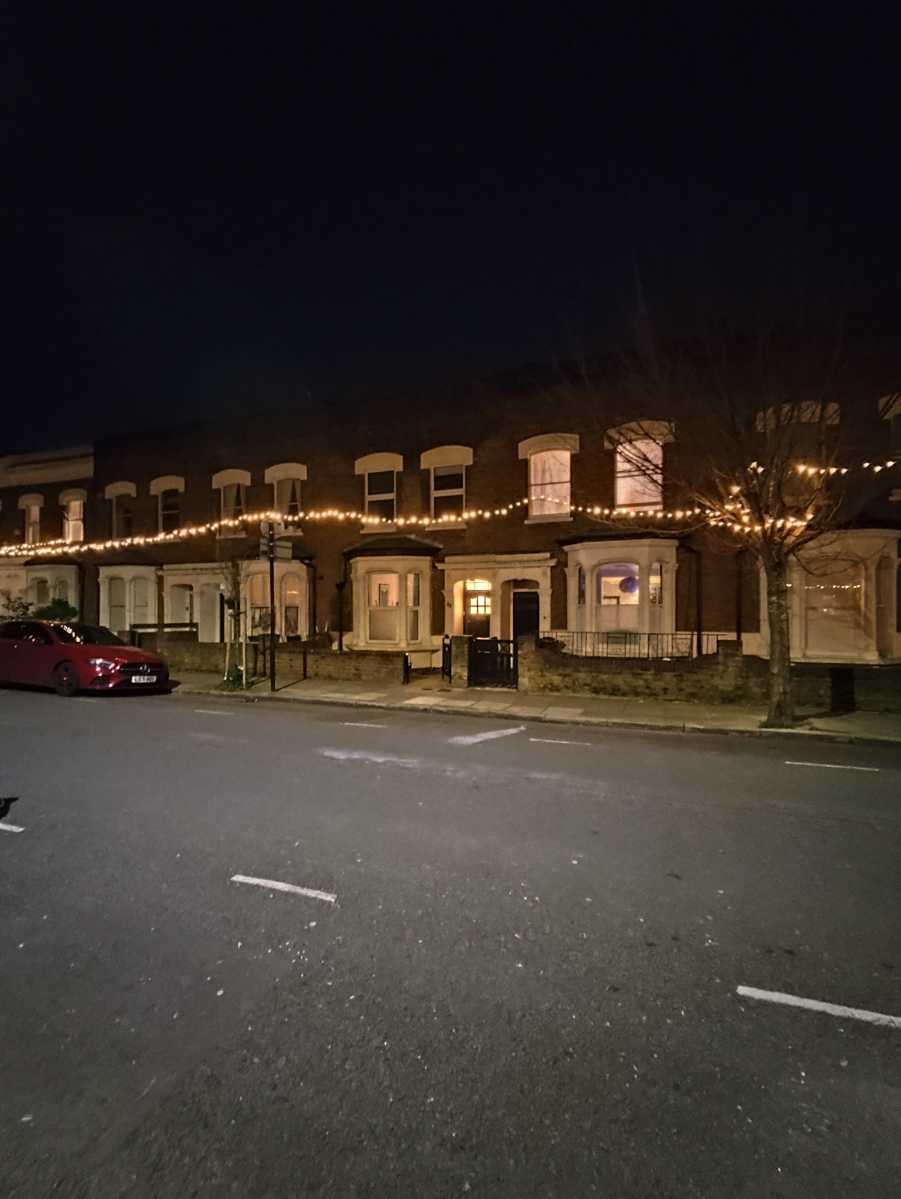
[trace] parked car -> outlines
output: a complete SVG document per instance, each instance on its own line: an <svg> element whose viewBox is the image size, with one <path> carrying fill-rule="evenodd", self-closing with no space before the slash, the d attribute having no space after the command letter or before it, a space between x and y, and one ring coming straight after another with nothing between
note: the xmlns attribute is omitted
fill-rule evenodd
<svg viewBox="0 0 901 1199"><path fill-rule="evenodd" d="M165 661L154 653L128 645L108 628L73 622L18 620L0 624L0 683L27 684L52 687L62 696L72 696L81 690L92 692L169 690L169 672Z"/></svg>

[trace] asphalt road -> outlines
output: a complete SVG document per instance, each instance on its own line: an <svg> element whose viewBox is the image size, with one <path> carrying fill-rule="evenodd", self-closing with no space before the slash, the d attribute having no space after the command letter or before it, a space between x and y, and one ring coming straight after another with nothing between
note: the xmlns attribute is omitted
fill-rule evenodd
<svg viewBox="0 0 901 1199"><path fill-rule="evenodd" d="M901 1016L901 754L894 750L797 740L631 733L420 714L238 704L173 695L76 699L0 690L0 795L19 795L0 832L0 1194L11 1197L398 1196L893 1197L901 1185L901 1028L742 997L735 988L747 986ZM334 895L335 901L232 881L237 873Z"/></svg>

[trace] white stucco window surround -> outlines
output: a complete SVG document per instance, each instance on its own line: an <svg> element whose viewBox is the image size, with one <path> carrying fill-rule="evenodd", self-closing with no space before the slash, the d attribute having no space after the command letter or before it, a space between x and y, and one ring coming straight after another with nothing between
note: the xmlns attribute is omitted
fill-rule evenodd
<svg viewBox="0 0 901 1199"><path fill-rule="evenodd" d="M243 536L246 530L240 519L247 512L247 489L251 484L251 474L246 470L231 468L216 472L211 479L212 489L220 491L219 519L224 522L238 522L230 526L220 527L218 531L218 537Z"/></svg>
<svg viewBox="0 0 901 1199"><path fill-rule="evenodd" d="M206 642L219 641L222 635L227 635L227 630L221 628L220 615L221 610L220 597L226 592L227 578L227 567L222 563L188 563L162 566L163 614L164 622L170 624L196 623L198 640Z"/></svg>
<svg viewBox="0 0 901 1199"><path fill-rule="evenodd" d="M88 492L83 488L68 488L59 493L59 503L63 510L63 538L69 542L80 542L84 540L84 508Z"/></svg>
<svg viewBox="0 0 901 1199"><path fill-rule="evenodd" d="M396 490L397 474L403 471L403 457L399 454L388 452L368 454L355 460L354 469L355 475L363 477L363 511L367 517L378 518L387 523L375 523L364 526L364 531L384 532L391 529L396 517Z"/></svg>
<svg viewBox="0 0 901 1199"><path fill-rule="evenodd" d="M264 473L264 482L272 487L272 509L288 516L297 517L302 513L302 484L308 479L307 465L297 462L287 462L269 466ZM296 530L297 526L292 524L291 528Z"/></svg>
<svg viewBox="0 0 901 1199"><path fill-rule="evenodd" d="M619 508L634 509L655 509L663 506L663 484L664 446L675 441L674 428L671 422L641 419L608 429L605 435L605 448L616 453L614 505Z"/></svg>
<svg viewBox="0 0 901 1199"><path fill-rule="evenodd" d="M131 625L157 624L158 571L156 567L144 564L99 566L99 601L100 623L128 640Z"/></svg>
<svg viewBox="0 0 901 1199"><path fill-rule="evenodd" d="M830 533L806 546L799 561L793 561L790 572L790 620L792 660L831 663L880 663L901 662L901 634L899 630L897 576L899 557L899 535L897 530L861 529ZM760 592L761 648L765 656L770 651L765 578L761 571Z"/></svg>
<svg viewBox="0 0 901 1199"><path fill-rule="evenodd" d="M437 566L444 574L445 632L451 634L485 635L484 624L487 616L487 635L507 639L513 636L515 594L519 591L532 591L538 593L538 631L543 634L551 629L551 574L555 559L550 552L507 554L447 555Z"/></svg>
<svg viewBox="0 0 901 1199"><path fill-rule="evenodd" d="M41 520L41 510L44 504L44 496L39 493L29 493L18 496L18 508L23 512L24 530L24 539L26 544L35 544L41 540L40 526Z"/></svg>
<svg viewBox="0 0 901 1199"><path fill-rule="evenodd" d="M366 555L354 557L350 563L353 594L353 632L347 643L358 649L401 649L426 653L430 661L434 647L431 632L431 594L432 560L429 555Z"/></svg>
<svg viewBox="0 0 901 1199"><path fill-rule="evenodd" d="M644 633L670 633L675 631L675 582L678 540L667 538L620 538L578 542L564 547L567 557L567 629L580 632L629 631Z"/></svg>
<svg viewBox="0 0 901 1199"><path fill-rule="evenodd" d="M164 475L152 479L149 486L149 493L158 499L157 525L159 532L170 532L178 529L181 524L181 496L185 490L185 481L182 476Z"/></svg>
<svg viewBox="0 0 901 1199"><path fill-rule="evenodd" d="M420 468L429 471L430 491L430 515L437 528L465 528L463 516L466 506L466 468L473 464L473 451L471 447L459 445L442 445L423 452L420 456Z"/></svg>
<svg viewBox="0 0 901 1199"><path fill-rule="evenodd" d="M580 448L580 435L569 433L547 433L524 439L518 443L518 458L528 462L528 523L572 520L571 458Z"/></svg>
<svg viewBox="0 0 901 1199"><path fill-rule="evenodd" d="M26 597L36 608L41 608L58 599L68 604L75 609L79 608L79 589L78 566L71 564L46 562L26 566L24 571L23 588Z"/></svg>

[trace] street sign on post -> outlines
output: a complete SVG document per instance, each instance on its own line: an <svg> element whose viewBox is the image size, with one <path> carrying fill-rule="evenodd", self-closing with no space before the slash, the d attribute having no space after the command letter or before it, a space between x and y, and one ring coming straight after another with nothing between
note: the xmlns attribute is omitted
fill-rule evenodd
<svg viewBox="0 0 901 1199"><path fill-rule="evenodd" d="M277 639L276 624L275 593L275 572L276 548L275 525L271 522L263 522L261 527L265 535L261 545L261 550L264 542L269 565L269 668L270 692L276 692L276 643Z"/></svg>

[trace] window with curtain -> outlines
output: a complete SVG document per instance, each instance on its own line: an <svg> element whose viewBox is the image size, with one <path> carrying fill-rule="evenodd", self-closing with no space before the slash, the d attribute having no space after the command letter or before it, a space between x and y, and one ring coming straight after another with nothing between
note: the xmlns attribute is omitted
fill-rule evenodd
<svg viewBox="0 0 901 1199"><path fill-rule="evenodd" d="M301 479L287 478L276 481L274 485L275 510L286 516L298 516L302 510L301 501L301 493L302 483Z"/></svg>
<svg viewBox="0 0 901 1199"><path fill-rule="evenodd" d="M529 456L529 517L569 517L571 508L571 451L564 449L539 450Z"/></svg>
<svg viewBox="0 0 901 1199"><path fill-rule="evenodd" d="M28 504L24 510L25 534L26 544L37 544L40 540L40 524L41 506L37 504Z"/></svg>
<svg viewBox="0 0 901 1199"><path fill-rule="evenodd" d="M616 449L615 507L636 508L658 508L662 506L663 494L663 445L650 438L638 438L619 443Z"/></svg>
<svg viewBox="0 0 901 1199"><path fill-rule="evenodd" d="M398 621L400 594L400 575L394 572L373 573L368 576L368 619L370 641L397 641L399 632Z"/></svg>
<svg viewBox="0 0 901 1199"><path fill-rule="evenodd" d="M63 531L64 540L68 542L79 542L84 540L84 501L80 499L71 499L64 504Z"/></svg>
<svg viewBox="0 0 901 1199"><path fill-rule="evenodd" d="M221 500L221 519L233 519L243 516L246 510L245 495L245 485L241 483L230 483L220 488Z"/></svg>

